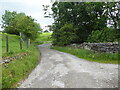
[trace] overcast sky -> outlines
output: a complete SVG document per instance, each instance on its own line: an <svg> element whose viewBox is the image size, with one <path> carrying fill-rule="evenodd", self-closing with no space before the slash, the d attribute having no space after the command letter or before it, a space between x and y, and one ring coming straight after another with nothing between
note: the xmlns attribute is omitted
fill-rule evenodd
<svg viewBox="0 0 120 90"><path fill-rule="evenodd" d="M44 17L44 13L42 4L43 5L50 5L51 6L52 5L51 0L0 0L0 25L1 23L3 13L4 15L5 10L14 11L20 12L24 12L26 15L31 16L35 19L37 20L37 21L41 26L43 28L47 25L51 25L52 24L54 20L53 19L45 18Z"/></svg>

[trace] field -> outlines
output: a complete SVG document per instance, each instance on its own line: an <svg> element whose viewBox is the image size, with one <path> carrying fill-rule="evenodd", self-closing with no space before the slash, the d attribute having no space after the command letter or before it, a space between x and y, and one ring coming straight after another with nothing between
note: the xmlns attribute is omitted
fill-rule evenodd
<svg viewBox="0 0 120 90"><path fill-rule="evenodd" d="M48 32L40 34L36 40L35 39L35 44L38 45L40 44L51 43L52 39L51 35L53 34L51 33Z"/></svg>
<svg viewBox="0 0 120 90"><path fill-rule="evenodd" d="M64 52L69 53L78 57L81 58L85 59L89 61L97 62L102 63L117 64L119 63L120 65L120 62L118 62L119 58L118 56L120 56L120 54L118 53L112 53L114 54L110 53L95 53L89 50L81 49L75 49L68 47L63 47L55 46L51 48L53 49Z"/></svg>
<svg viewBox="0 0 120 90"><path fill-rule="evenodd" d="M3 58L7 56L7 57L9 56L10 57L14 56L18 54L24 53L28 53L28 55L18 59L14 60L13 60L9 63L2 64L2 88L14 88L19 86L19 84L18 83L28 76L29 73L35 68L39 61L39 57L40 55L38 50L36 46L35 48L35 46L31 44L28 49L26 46L26 42L24 40L23 44L23 48L21 51L19 44L19 39L20 37L15 35L7 34L2 34L2 56ZM6 54L5 41L5 35L8 35L9 39L9 52L7 53Z"/></svg>
<svg viewBox="0 0 120 90"><path fill-rule="evenodd" d="M23 48L21 51L20 46L20 37L16 35L8 34L2 34L2 57L13 55L21 52L25 52L29 50L26 48L26 44L24 40L23 44ZM6 35L8 35L8 39L9 45L8 43L9 48L9 52L7 54L6 51Z"/></svg>

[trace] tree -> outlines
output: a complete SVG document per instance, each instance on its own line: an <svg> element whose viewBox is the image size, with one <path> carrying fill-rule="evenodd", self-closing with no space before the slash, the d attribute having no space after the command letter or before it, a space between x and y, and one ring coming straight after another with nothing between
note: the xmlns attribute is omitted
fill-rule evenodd
<svg viewBox="0 0 120 90"><path fill-rule="evenodd" d="M6 10L4 15L2 15L2 28L6 29L6 27L8 27L11 23L14 18L17 14L15 11L11 12Z"/></svg>
<svg viewBox="0 0 120 90"><path fill-rule="evenodd" d="M109 8L106 2L58 2L60 3L56 2L54 4L53 2L52 8L51 8L53 12L53 13L48 15L51 15L49 16L54 18L54 21L53 26L55 26L51 29L53 29L53 35L54 36L55 35L56 37L53 37L55 39L53 40L58 40L55 38L59 38L59 34L57 37L57 33L59 33L59 32L61 28L62 27L66 24L71 24L75 27L79 29L76 30L76 34L74 34L78 37L75 39L74 38L74 43L81 43L86 42L89 36L92 32L93 31L99 30L100 31L104 29L105 28L107 28L107 22L109 18L108 13L111 13L107 11L109 9L110 11L112 7L117 5L116 3L110 2L111 6L111 8ZM45 15L47 12L47 8L49 7L45 7L45 13L46 11ZM117 10L113 9L112 9L114 13ZM114 17L115 21L117 18L118 17ZM61 33L65 33L63 32L65 31L61 32ZM116 23L118 21L117 19ZM58 43L60 42L59 40Z"/></svg>
<svg viewBox="0 0 120 90"><path fill-rule="evenodd" d="M106 13L108 16L109 21L113 23L109 23L112 24L114 26L115 30L117 30L119 26L119 24L118 24L120 21L120 2L114 2L110 3L112 2L107 2L105 6L106 8Z"/></svg>
<svg viewBox="0 0 120 90"><path fill-rule="evenodd" d="M116 35L114 28L110 27L111 28L104 28L103 30L99 31L100 30L92 31L91 35L89 35L87 42L93 42L91 43L96 42L96 43L103 42L114 42L118 41L117 37L117 33Z"/></svg>
<svg viewBox="0 0 120 90"><path fill-rule="evenodd" d="M4 32L8 33L13 34L19 35L20 32L24 34L26 37L34 40L37 36L38 35L38 31L41 32L39 31L43 31L42 30L39 24L35 22L35 18L34 20L31 16L27 16L23 13L17 13L13 11L14 12L6 11L4 15L2 16L3 18L3 25L2 25L4 29Z"/></svg>
<svg viewBox="0 0 120 90"><path fill-rule="evenodd" d="M74 25L70 24L65 24L62 28L61 26L61 30L60 28L59 31L57 33L53 34L54 39L54 43L53 41L54 45L60 45L61 46L70 45L68 44L73 43L77 36L76 35L76 30L78 29L72 26Z"/></svg>

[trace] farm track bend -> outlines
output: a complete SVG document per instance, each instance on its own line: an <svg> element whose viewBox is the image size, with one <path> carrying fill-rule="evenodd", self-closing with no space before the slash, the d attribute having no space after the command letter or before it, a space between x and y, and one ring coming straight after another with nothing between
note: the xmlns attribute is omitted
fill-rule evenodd
<svg viewBox="0 0 120 90"><path fill-rule="evenodd" d="M93 62L88 61L83 59L81 59L73 55L72 55L54 50L53 50L49 48L50 44L43 44L39 46L41 54L41 60L37 67L35 68L25 81L21 84L19 88L113 88L118 87L118 65L110 64L104 64Z"/></svg>

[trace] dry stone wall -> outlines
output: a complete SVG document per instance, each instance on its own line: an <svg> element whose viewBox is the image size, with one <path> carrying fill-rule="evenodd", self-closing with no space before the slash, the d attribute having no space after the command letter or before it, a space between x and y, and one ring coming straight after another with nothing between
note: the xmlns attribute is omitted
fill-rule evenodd
<svg viewBox="0 0 120 90"><path fill-rule="evenodd" d="M82 44L71 44L70 47L77 48L82 48L95 51L98 52L102 52L115 53L120 52L120 43L84 43Z"/></svg>

